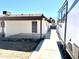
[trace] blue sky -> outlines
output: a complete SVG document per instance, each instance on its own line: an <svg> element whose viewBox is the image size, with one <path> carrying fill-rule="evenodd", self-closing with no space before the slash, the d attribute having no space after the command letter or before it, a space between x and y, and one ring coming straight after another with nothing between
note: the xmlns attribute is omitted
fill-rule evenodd
<svg viewBox="0 0 79 59"><path fill-rule="evenodd" d="M2 11L7 10L5 11L9 11L15 14L22 14L20 13L24 14L28 14L31 13L29 14L34 13L43 13L45 16L54 18L55 20L57 17L57 12L63 3L64 0L0 0L0 14L2 14Z"/></svg>

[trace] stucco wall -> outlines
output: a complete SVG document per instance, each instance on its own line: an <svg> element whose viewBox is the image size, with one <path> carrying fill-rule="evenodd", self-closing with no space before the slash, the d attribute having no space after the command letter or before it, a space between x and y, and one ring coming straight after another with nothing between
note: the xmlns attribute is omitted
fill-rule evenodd
<svg viewBox="0 0 79 59"><path fill-rule="evenodd" d="M46 22L45 18L43 18L42 23L42 34L46 34L48 29L48 25L49 27L47 20Z"/></svg>
<svg viewBox="0 0 79 59"><path fill-rule="evenodd" d="M30 21L19 21L15 20L17 21L5 21L5 30L6 36L17 34L22 33L32 33L32 21L28 20ZM37 26L37 33L35 34L40 34L40 21L38 21L36 20L38 25ZM33 21L34 21L34 20L33 19Z"/></svg>

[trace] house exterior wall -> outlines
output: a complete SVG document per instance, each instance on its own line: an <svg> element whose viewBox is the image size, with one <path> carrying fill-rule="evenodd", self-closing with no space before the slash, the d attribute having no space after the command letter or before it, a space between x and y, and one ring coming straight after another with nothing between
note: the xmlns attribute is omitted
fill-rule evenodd
<svg viewBox="0 0 79 59"><path fill-rule="evenodd" d="M45 20L45 18L43 18L42 23L42 34L45 35L47 33L49 24L48 21Z"/></svg>
<svg viewBox="0 0 79 59"><path fill-rule="evenodd" d="M40 34L40 20L28 20L24 21L20 20L19 21L15 20L16 21L11 20L13 21L5 21L5 27L4 32L5 30L5 36L16 35L14 34L25 33L32 33L32 21L37 21L37 33L34 34Z"/></svg>
<svg viewBox="0 0 79 59"><path fill-rule="evenodd" d="M40 34L40 20L37 20L37 33Z"/></svg>

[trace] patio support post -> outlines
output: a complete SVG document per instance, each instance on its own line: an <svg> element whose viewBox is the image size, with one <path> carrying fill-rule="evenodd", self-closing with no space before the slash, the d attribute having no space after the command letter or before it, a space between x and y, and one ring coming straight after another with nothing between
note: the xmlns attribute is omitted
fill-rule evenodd
<svg viewBox="0 0 79 59"><path fill-rule="evenodd" d="M40 38L42 38L42 18L40 21Z"/></svg>
<svg viewBox="0 0 79 59"><path fill-rule="evenodd" d="M5 25L4 20L3 18L1 23L2 31L2 37L5 37L4 29Z"/></svg>

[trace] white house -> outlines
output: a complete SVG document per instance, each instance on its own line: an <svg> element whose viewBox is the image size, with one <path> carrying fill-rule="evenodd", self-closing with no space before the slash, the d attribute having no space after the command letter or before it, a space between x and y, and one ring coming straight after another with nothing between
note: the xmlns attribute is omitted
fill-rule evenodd
<svg viewBox="0 0 79 59"><path fill-rule="evenodd" d="M24 38L33 39L37 39L44 38L44 37L48 30L48 22L46 17L42 14L23 14L17 15L19 14L15 15L11 15L13 14L9 15L6 15L0 16L0 37L4 37L17 38Z"/></svg>

